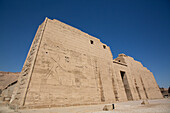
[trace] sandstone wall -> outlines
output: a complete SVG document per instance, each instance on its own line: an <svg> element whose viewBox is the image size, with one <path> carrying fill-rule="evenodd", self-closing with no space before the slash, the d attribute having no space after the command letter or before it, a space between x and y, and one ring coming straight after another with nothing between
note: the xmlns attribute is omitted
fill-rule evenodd
<svg viewBox="0 0 170 113"><path fill-rule="evenodd" d="M44 31L41 38L34 63L32 67L32 71L30 74L26 75L28 83L25 87L26 91L21 91L23 96L23 100L19 98L18 100L23 102L23 106L61 106L87 104L95 104L103 102L112 102L116 99L113 92L112 77L112 60L112 55L109 47L106 45L100 42L100 40L85 33L79 30L55 20L47 19L45 24ZM29 52L28 56L31 54ZM16 91L16 95L18 94Z"/></svg>
<svg viewBox="0 0 170 113"><path fill-rule="evenodd" d="M125 91L124 84L123 84L121 76L120 71L123 71L127 73L128 75L128 69L126 64L122 62L114 61L113 63L113 67L114 77L113 78L115 87L117 87L113 90L118 93L117 94L117 95L114 96L117 97L117 101L127 101L127 97Z"/></svg>
<svg viewBox="0 0 170 113"><path fill-rule="evenodd" d="M154 77L152 73L139 62L134 60L132 57L127 56L123 54L120 54L118 58L115 59L115 61L120 62L126 63L127 67L127 70L124 71L127 73L127 76L130 88L132 94L133 100L148 99L153 99L162 98L162 96L159 89ZM114 64L114 68L117 73L116 75L118 75L122 69L122 68L115 63Z"/></svg>
<svg viewBox="0 0 170 113"><path fill-rule="evenodd" d="M47 17L44 22L40 25L35 36L29 51L27 57L23 66L22 70L18 79L18 81L15 88L14 89L10 102L10 107L13 108L17 108L15 107L19 108L23 107L25 103L27 92L28 94L28 89L30 84L33 70L37 56L40 45L43 35L45 26L47 22Z"/></svg>
<svg viewBox="0 0 170 113"><path fill-rule="evenodd" d="M20 108L29 107L27 108L42 107L67 106L79 105L83 105L105 103L112 103L116 101L136 100L150 98L148 99L158 98L162 98L159 94L160 92L158 89L157 84L151 72L145 68L138 62L132 58L125 55L121 55L113 61L113 57L109 47L98 39L87 34L77 29L63 23L57 20L51 20L46 18L44 22L40 25L38 29L35 37L29 51L25 62L19 78L13 93L10 105Z"/></svg>

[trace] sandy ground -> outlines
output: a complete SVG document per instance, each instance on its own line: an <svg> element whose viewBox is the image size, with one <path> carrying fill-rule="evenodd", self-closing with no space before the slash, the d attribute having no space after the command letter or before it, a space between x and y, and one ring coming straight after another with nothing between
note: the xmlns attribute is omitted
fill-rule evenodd
<svg viewBox="0 0 170 113"><path fill-rule="evenodd" d="M105 105L100 105L78 106L70 107L52 108L34 109L27 109L15 111L11 109L8 108L8 106L2 105L0 105L0 113L170 113L170 99L161 99L157 100L149 100L149 105L141 105L141 102L143 101L133 101L125 102L115 103L115 109L112 111L104 111L102 110L104 106Z"/></svg>

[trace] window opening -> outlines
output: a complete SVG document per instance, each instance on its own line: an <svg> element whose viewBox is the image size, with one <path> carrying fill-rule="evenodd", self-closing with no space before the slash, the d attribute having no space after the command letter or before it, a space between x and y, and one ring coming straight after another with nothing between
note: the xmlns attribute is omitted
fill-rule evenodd
<svg viewBox="0 0 170 113"><path fill-rule="evenodd" d="M103 45L103 48L106 49L106 47L107 46Z"/></svg>
<svg viewBox="0 0 170 113"><path fill-rule="evenodd" d="M93 44L94 43L93 40L90 40L90 43Z"/></svg>

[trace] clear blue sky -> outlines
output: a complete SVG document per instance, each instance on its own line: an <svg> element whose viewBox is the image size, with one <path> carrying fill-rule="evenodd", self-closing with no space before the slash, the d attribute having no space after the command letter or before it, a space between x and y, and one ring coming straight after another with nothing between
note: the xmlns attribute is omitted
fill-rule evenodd
<svg viewBox="0 0 170 113"><path fill-rule="evenodd" d="M40 24L44 21L45 17L52 19L57 19L61 21L79 29L87 33L100 39L104 43L110 46L115 59L120 53L125 53L125 54L133 57L139 61L153 73L160 87L169 87L170 83L170 0L0 0L0 71L18 72L21 71L24 62L28 51L37 29Z"/></svg>

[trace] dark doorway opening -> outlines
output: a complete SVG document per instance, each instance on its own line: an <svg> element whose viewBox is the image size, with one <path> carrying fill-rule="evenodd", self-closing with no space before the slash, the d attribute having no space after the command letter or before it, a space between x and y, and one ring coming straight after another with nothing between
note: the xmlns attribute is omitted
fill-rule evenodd
<svg viewBox="0 0 170 113"><path fill-rule="evenodd" d="M127 78L126 73L122 71L120 71L121 76L123 84L124 84L125 92L128 100L133 100L132 96L129 85Z"/></svg>

